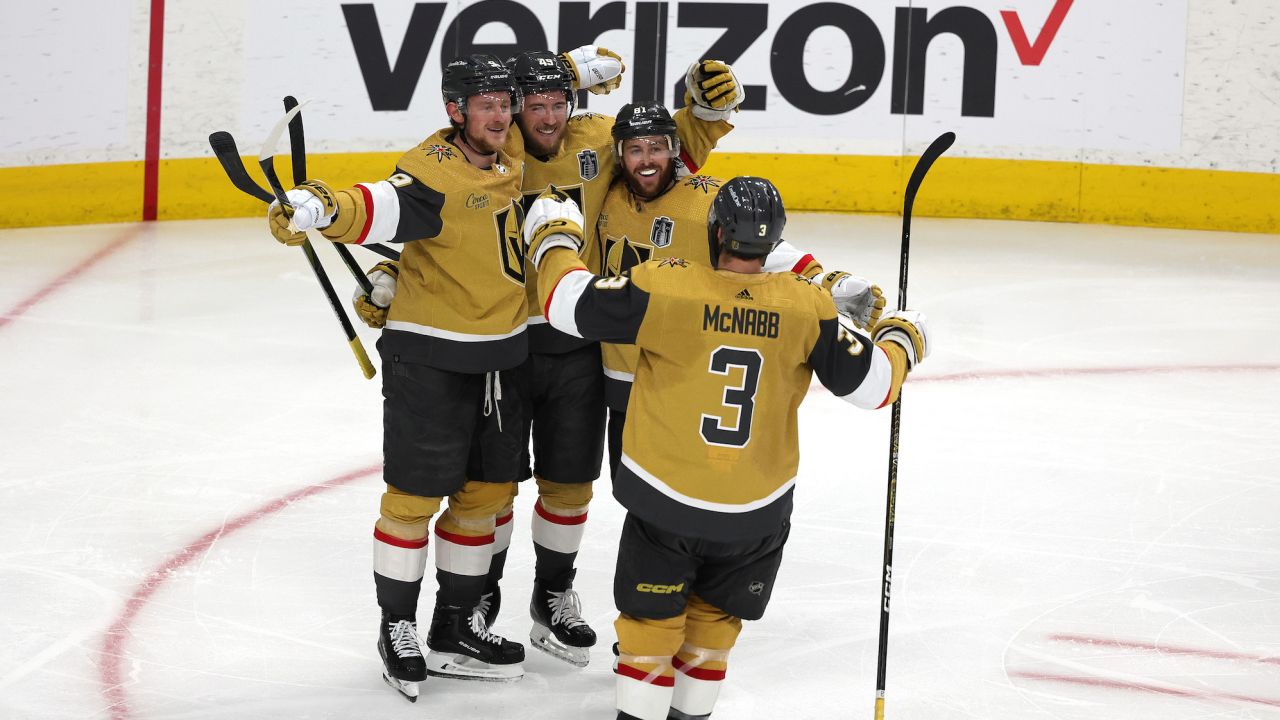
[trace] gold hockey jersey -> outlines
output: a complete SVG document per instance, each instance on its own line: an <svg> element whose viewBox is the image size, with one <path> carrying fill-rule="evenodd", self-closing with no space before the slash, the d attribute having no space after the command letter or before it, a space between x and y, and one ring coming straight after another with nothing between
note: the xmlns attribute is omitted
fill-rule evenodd
<svg viewBox="0 0 1280 720"><path fill-rule="evenodd" d="M588 233L582 252L583 261L594 271L601 272L601 246L589 231L595 225L611 183L618 171L611 131L615 118L590 112L584 112L569 117L560 151L556 154L545 158L527 155L519 126L514 123L505 148L514 159L523 159L523 200L525 210L550 185L562 190L577 203L584 216L584 228ZM719 140L734 127L726 121L708 121L697 118L684 107L673 116L681 143L681 153L677 166L677 174L695 173L707 159ZM528 286L530 337L531 351L539 353L563 353L588 344L587 340L569 337L547 325L537 301L536 270L530 267Z"/></svg>
<svg viewBox="0 0 1280 720"><path fill-rule="evenodd" d="M335 222L321 232L340 243L403 243L397 290L379 346L381 353L455 372L483 372L513 368L527 358L527 301L518 167L503 152L487 170L472 165L454 142L456 130L444 128L399 158L395 174L384 181L360 184L337 193L339 209Z"/></svg>
<svg viewBox="0 0 1280 720"><path fill-rule="evenodd" d="M601 277L587 271L570 250L552 248L542 260L540 291L551 324L573 335L635 344L639 352L614 494L626 508L646 521L676 533L726 541L762 536L775 531L789 518L799 458L797 410L808 390L812 373L838 397L860 407L877 408L894 398L905 375L905 352L891 343L878 344L840 320L830 295L793 272L740 274L676 258L646 262L631 269L629 276Z"/></svg>
<svg viewBox="0 0 1280 720"><path fill-rule="evenodd" d="M605 260L603 275L618 276L648 260L676 257L706 265L710 264L707 218L713 201L724 181L705 175L693 175L677 179L675 185L658 197L647 201L636 197L621 178L613 182L595 228ZM613 411L626 411L639 350L633 345L602 343L602 353L606 383L606 402ZM822 272L822 267L812 256L785 243L768 256L765 271L790 271L810 278Z"/></svg>

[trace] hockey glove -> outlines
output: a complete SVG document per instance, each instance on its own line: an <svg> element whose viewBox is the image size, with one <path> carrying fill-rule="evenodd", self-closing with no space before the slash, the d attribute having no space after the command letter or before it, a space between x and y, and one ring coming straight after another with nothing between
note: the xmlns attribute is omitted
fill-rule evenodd
<svg viewBox="0 0 1280 720"><path fill-rule="evenodd" d="M371 294L366 295L358 287L353 297L353 306L358 316L367 326L377 329L385 326L389 307L396 293L399 265L393 261L382 261L375 266L366 274L373 285Z"/></svg>
<svg viewBox="0 0 1280 720"><path fill-rule="evenodd" d="M529 259L536 269L547 251L555 247L568 247L576 253L580 252L583 242L583 215L575 202L566 193L554 188L550 188L537 198L526 213L523 230Z"/></svg>
<svg viewBox="0 0 1280 720"><path fill-rule="evenodd" d="M886 305L881 289L864 278L853 276L843 271L831 271L820 278L820 285L829 291L838 310L848 316L860 330L869 330L876 326Z"/></svg>
<svg viewBox="0 0 1280 720"><path fill-rule="evenodd" d="M337 201L335 195L326 184L318 180L310 180L300 184L285 194L292 207L289 211L277 201L273 201L268 209L269 225L272 235L281 243L291 246L301 245L306 238L305 230L314 228L319 229L326 227L332 222L337 212Z"/></svg>
<svg viewBox="0 0 1280 720"><path fill-rule="evenodd" d="M895 310L884 313L872 332L872 337L875 342L892 342L904 349L907 358L908 370L911 370L928 355L929 351L925 315L917 311L908 310L900 311Z"/></svg>
<svg viewBox="0 0 1280 720"><path fill-rule="evenodd" d="M739 83L731 67L726 63L716 60L702 60L691 65L686 74L687 99L685 104L691 104L693 114L700 119L711 121L727 120L731 113L736 110L745 98L745 91Z"/></svg>
<svg viewBox="0 0 1280 720"><path fill-rule="evenodd" d="M619 55L607 49L593 45L585 45L561 54L559 58L565 63L573 76L573 85L576 90L586 89L594 94L607 94L620 87L625 66Z"/></svg>

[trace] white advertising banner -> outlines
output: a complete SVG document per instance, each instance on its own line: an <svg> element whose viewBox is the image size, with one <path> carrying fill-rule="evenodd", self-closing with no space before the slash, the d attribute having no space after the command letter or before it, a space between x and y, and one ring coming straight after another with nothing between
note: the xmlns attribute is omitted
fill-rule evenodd
<svg viewBox="0 0 1280 720"><path fill-rule="evenodd" d="M333 113L314 132L318 149L390 150L408 146L445 121L438 94L441 64L455 54L480 51L505 57L524 47L563 49L591 41L623 54L628 66L623 88L607 97L590 97L589 109L612 113L624 102L653 99L679 105L683 74L690 61L709 56L730 61L748 90L747 102L722 150L735 151L841 154L893 154L944 129L957 130L970 154L1000 147L1008 157L1043 149L1176 152L1180 138L1186 39L1187 0L1128 0L1122 3L1062 0L969 0L954 4L923 2L579 2L490 0L468 3L325 0L307 3L302 13L293 2L256 2L247 20L242 60L248 72L233 99L243 104L239 124L255 131L266 129L281 94L295 93L316 99L310 114Z"/></svg>
<svg viewBox="0 0 1280 720"><path fill-rule="evenodd" d="M1222 146L1214 138L1258 127L1269 106L1238 103L1269 76L1277 48L1262 42L1248 58L1219 56L1216 23L1230 22L1248 37L1261 36L1275 11L1198 1L1188 27L1188 0L894 0L801 3L758 0L492 0L436 2L393 0L261 0L219 3L167 0L165 10L161 150L164 158L208 157L208 132L230 129L250 153L275 120L286 93L308 100L308 134L314 152L392 151L406 148L446 123L438 93L441 65L455 54L480 51L505 57L520 49L541 47L559 50L592 42L622 53L628 66L622 88L607 97L589 96L589 109L610 113L634 99L680 104L684 69L695 59L712 56L732 62L749 95L723 151L890 155L912 151L944 129L962 136L956 155L1248 168L1275 162L1275 141L1255 142L1247 155ZM0 152L0 166L140 159L145 126L148 4L145 0L112 0L100 3L15 3L0 30L0 84L6 91L0 114L6 141Z"/></svg>

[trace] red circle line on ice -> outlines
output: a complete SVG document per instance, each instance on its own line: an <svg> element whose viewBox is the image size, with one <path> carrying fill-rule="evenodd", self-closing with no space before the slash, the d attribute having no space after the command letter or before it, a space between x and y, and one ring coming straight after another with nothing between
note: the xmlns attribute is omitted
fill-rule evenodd
<svg viewBox="0 0 1280 720"><path fill-rule="evenodd" d="M197 559L220 539L291 506L296 502L332 489L347 485L357 480L381 473L383 467L379 464L350 472L319 484L308 486L272 500L257 508L219 525L171 556L150 572L134 590L126 601L120 613L103 636L99 669L101 692L106 702L113 720L127 720L130 716L121 662L125 657L124 648L131 633L131 626L140 612L175 572Z"/></svg>
<svg viewBox="0 0 1280 720"><path fill-rule="evenodd" d="M147 575L130 596L120 614L103 637L100 671L103 695L110 709L113 720L129 720L130 716L120 666L131 625L142 609L175 571L185 566L211 547L216 540L290 506L295 502L380 472L380 465L357 470L319 484L306 487L283 496L217 527L180 550ZM1085 375L1165 374L1180 372L1280 372L1280 364L1256 364L1252 365L1230 365L1164 366L991 371L917 377L911 382L959 382L1006 379L1051 378ZM1085 680L1084 684L1136 691L1156 692L1151 687L1114 681ZM1273 700L1244 697L1210 696L1216 699L1228 699L1273 705ZM1081 683L1080 679L1061 677L1030 677L1026 679Z"/></svg>

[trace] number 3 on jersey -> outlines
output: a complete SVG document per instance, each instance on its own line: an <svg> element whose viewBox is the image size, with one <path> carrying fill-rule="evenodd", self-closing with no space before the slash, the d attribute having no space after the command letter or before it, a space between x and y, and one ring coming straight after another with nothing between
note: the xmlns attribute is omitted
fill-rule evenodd
<svg viewBox="0 0 1280 720"><path fill-rule="evenodd" d="M742 368L741 385L725 384L722 403L729 413L736 413L736 420L728 426L724 421L728 418L702 413L700 433L704 441L710 445L739 448L745 447L750 440L755 398L758 388L763 358L758 350L721 346L711 353L708 371L713 374L728 377L732 368Z"/></svg>

